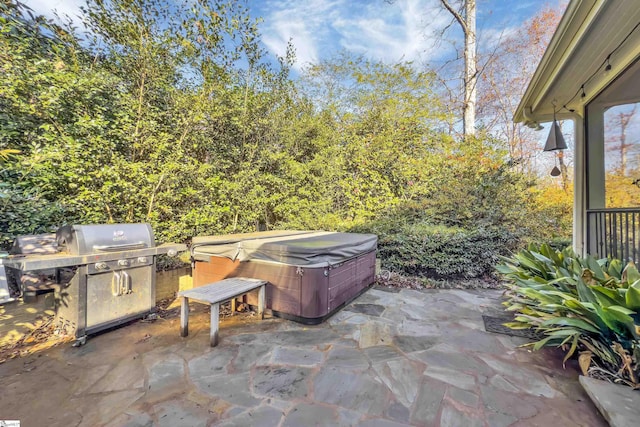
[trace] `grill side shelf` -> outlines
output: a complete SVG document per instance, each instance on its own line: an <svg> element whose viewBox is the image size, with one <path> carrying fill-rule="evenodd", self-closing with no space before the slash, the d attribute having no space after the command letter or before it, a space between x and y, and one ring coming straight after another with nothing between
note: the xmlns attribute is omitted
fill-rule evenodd
<svg viewBox="0 0 640 427"><path fill-rule="evenodd" d="M81 255L73 255L63 254L36 256L11 256L3 259L3 265L23 271L27 271L76 266L93 264L98 262L113 261L121 259L145 256L154 256L167 253L171 251L176 253L186 251L187 247L183 244L173 244L169 243L149 248L95 254Z"/></svg>

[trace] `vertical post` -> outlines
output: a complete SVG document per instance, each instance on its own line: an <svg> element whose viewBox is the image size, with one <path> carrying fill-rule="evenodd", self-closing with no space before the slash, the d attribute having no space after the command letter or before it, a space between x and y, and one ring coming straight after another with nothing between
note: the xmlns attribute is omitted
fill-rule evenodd
<svg viewBox="0 0 640 427"><path fill-rule="evenodd" d="M181 302L181 307L180 330L180 337L184 337L188 336L188 321L189 313L188 298L183 296Z"/></svg>
<svg viewBox="0 0 640 427"><path fill-rule="evenodd" d="M265 296L266 284L264 284L259 288L258 295L258 314L261 320L264 318L265 304Z"/></svg>
<svg viewBox="0 0 640 427"><path fill-rule="evenodd" d="M624 258L626 262L627 262L632 259L630 253L629 236L630 238L629 227L629 212L624 212L625 218L625 229L624 238L625 250L624 248L625 256Z"/></svg>
<svg viewBox="0 0 640 427"><path fill-rule="evenodd" d="M578 115L574 116L574 193L573 216L573 248L576 253L583 256L594 248L588 247L587 242L594 242L595 232L593 228L593 224L589 223L586 212L587 208L587 178L588 172L586 159L587 155L584 114L584 111L582 116Z"/></svg>
<svg viewBox="0 0 640 427"><path fill-rule="evenodd" d="M216 304L211 304L211 310L210 317L211 315L210 326L210 346L213 347L217 346L218 342L219 318L219 303L214 303Z"/></svg>
<svg viewBox="0 0 640 427"><path fill-rule="evenodd" d="M231 303L231 315L233 316L235 314L236 310L236 299L235 297L230 301Z"/></svg>
<svg viewBox="0 0 640 427"><path fill-rule="evenodd" d="M586 225L582 230L592 243L595 231L591 223L585 224L576 215L589 209L606 209L605 186L605 160L604 137L604 106L592 102L584 110L583 120L576 118L576 150L574 160L576 170L574 175L575 187L574 195L576 202L574 216L574 236L579 232L582 225ZM610 241L612 234L611 222L612 217L604 212L603 234L605 249L609 256L615 256ZM598 247L588 247L583 250L583 256L588 252L597 255ZM582 193L584 195L579 207L577 203Z"/></svg>
<svg viewBox="0 0 640 427"><path fill-rule="evenodd" d="M636 253L637 251L636 234L637 225L636 212L633 212L632 215L632 258L634 262L634 263L638 261Z"/></svg>

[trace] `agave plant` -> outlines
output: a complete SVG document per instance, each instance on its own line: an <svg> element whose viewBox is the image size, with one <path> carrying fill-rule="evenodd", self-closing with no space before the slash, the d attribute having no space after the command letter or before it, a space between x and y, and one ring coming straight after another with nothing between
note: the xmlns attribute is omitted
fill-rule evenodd
<svg viewBox="0 0 640 427"><path fill-rule="evenodd" d="M545 336L541 340L528 344L537 350L545 346L561 347L566 350L564 361L579 352L580 365L584 373L596 376L613 378L639 388L638 376L640 364L640 274L632 261L624 267L622 261L578 256L569 248L559 251L553 250L547 245L530 245L528 249L521 251L510 258L503 258L497 269L507 281L507 294L506 309L515 313L514 321L505 325L514 329L534 328Z"/></svg>

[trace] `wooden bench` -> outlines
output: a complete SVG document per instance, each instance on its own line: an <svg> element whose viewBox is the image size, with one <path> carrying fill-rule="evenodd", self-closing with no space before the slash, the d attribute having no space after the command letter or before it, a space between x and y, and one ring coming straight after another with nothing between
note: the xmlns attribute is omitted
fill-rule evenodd
<svg viewBox="0 0 640 427"><path fill-rule="evenodd" d="M192 289L179 292L178 296L181 297L181 311L180 334L183 337L188 336L188 325L189 309L188 304L190 299L205 304L209 304L211 308L210 345L214 348L218 343L219 315L219 304L231 300L233 307L236 298L258 289L258 314L262 320L264 315L265 305L265 299L266 281L249 278L229 278Z"/></svg>

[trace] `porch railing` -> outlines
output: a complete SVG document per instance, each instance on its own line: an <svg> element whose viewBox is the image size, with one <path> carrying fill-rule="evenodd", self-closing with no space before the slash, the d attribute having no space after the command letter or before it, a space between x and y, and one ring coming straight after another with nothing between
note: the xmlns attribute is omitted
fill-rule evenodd
<svg viewBox="0 0 640 427"><path fill-rule="evenodd" d="M621 208L617 209L597 209L587 210L587 247L590 254L599 258L617 258L626 262L631 260L637 263L640 255L640 208Z"/></svg>

